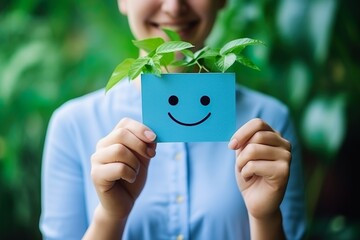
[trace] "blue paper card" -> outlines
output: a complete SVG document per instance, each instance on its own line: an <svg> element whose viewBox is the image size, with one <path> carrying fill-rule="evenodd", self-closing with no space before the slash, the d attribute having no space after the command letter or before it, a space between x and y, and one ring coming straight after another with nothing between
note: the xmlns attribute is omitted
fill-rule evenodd
<svg viewBox="0 0 360 240"><path fill-rule="evenodd" d="M162 74L160 78L152 74L142 74L141 77L143 123L154 131L157 136L156 142L196 142L203 141L207 142L220 141L229 141L235 130L235 73L170 73L168 74Z"/></svg>

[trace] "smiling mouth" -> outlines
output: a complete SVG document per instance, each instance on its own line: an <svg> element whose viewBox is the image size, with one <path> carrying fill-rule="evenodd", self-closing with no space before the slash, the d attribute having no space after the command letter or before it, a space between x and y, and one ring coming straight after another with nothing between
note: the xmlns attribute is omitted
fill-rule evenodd
<svg viewBox="0 0 360 240"><path fill-rule="evenodd" d="M202 120L201 120L197 122L193 123L186 123L179 121L175 118L174 118L170 112L168 112L169 117L175 122L181 125L186 126L195 126L200 124L207 120L210 117L211 113L210 111Z"/></svg>

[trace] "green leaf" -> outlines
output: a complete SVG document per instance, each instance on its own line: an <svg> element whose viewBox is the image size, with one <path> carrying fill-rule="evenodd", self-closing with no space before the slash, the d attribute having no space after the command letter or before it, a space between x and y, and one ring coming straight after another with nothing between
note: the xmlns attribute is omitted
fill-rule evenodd
<svg viewBox="0 0 360 240"><path fill-rule="evenodd" d="M199 60L206 57L213 57L218 55L219 53L213 50L206 46L206 47L203 48L199 50L194 53L192 51L188 50L181 51L186 53L183 54L186 56L185 61L189 67L194 65L197 64L202 68L204 67L200 62ZM210 55L207 55L208 54Z"/></svg>
<svg viewBox="0 0 360 240"><path fill-rule="evenodd" d="M236 39L229 42L223 46L220 50L220 54L223 55L232 52L239 53L247 46L252 45L256 45L260 44L264 45L264 43L262 41L254 39L248 38L239 38L241 39Z"/></svg>
<svg viewBox="0 0 360 240"><path fill-rule="evenodd" d="M221 72L224 72L230 67L234 64L237 58L235 54L234 53L230 53L225 55L224 55L220 57L216 63Z"/></svg>
<svg viewBox="0 0 360 240"><path fill-rule="evenodd" d="M128 73L130 80L132 80L136 78L143 70L143 67L147 64L148 64L150 58L146 57L142 57L137 59L136 59L131 66Z"/></svg>
<svg viewBox="0 0 360 240"><path fill-rule="evenodd" d="M177 60L171 63L172 66L178 67L189 66L189 65L188 61L187 61L183 59L181 60Z"/></svg>
<svg viewBox="0 0 360 240"><path fill-rule="evenodd" d="M165 53L160 55L160 62L162 66L166 66L170 64L174 61L175 57L175 53L171 52L169 53Z"/></svg>
<svg viewBox="0 0 360 240"><path fill-rule="evenodd" d="M249 59L246 57L242 55L238 55L236 61L247 67L252 68L252 69L260 71L260 68L256 65Z"/></svg>
<svg viewBox="0 0 360 240"><path fill-rule="evenodd" d="M194 54L191 50L185 49L180 51L182 52L180 53L183 53L185 57L190 58L192 58L190 59L194 58Z"/></svg>
<svg viewBox="0 0 360 240"><path fill-rule="evenodd" d="M209 50L211 49L207 46L206 46L201 49L197 51L193 54L194 56L194 58L198 59L198 58Z"/></svg>
<svg viewBox="0 0 360 240"><path fill-rule="evenodd" d="M178 33L171 29L165 28L161 29L164 31L171 41L180 41L181 39Z"/></svg>
<svg viewBox="0 0 360 240"><path fill-rule="evenodd" d="M180 51L194 47L193 45L187 42L181 41L170 41L162 44L156 49L156 53L159 54L174 52Z"/></svg>
<svg viewBox="0 0 360 240"><path fill-rule="evenodd" d="M120 81L126 77L128 76L128 72L135 59L131 58L127 58L129 59L125 59L124 61L117 65L117 66L113 72L105 88L106 92L109 90Z"/></svg>
<svg viewBox="0 0 360 240"><path fill-rule="evenodd" d="M155 67L161 69L161 60L162 56L158 55L153 56L155 57L149 59L148 64L147 62L146 66L151 65L149 66Z"/></svg>
<svg viewBox="0 0 360 240"><path fill-rule="evenodd" d="M202 49L204 50L198 53L198 52L195 53L195 57L196 59L209 58L213 58L219 56L220 56L219 50L207 48L208 49Z"/></svg>
<svg viewBox="0 0 360 240"><path fill-rule="evenodd" d="M155 38L149 38L141 40L134 40L132 41L135 46L140 49L142 49L149 53L149 52L153 51L159 46L165 42L162 38L157 37Z"/></svg>
<svg viewBox="0 0 360 240"><path fill-rule="evenodd" d="M153 74L159 77L160 77L162 72L161 73L161 68L157 67L153 65L148 64L146 65L145 66L143 70L143 73Z"/></svg>
<svg viewBox="0 0 360 240"><path fill-rule="evenodd" d="M222 72L222 71L217 64L216 65L218 59L220 59L219 55L218 57L212 57L200 59L199 60L200 65L202 65L202 67L207 69L208 71L213 72Z"/></svg>

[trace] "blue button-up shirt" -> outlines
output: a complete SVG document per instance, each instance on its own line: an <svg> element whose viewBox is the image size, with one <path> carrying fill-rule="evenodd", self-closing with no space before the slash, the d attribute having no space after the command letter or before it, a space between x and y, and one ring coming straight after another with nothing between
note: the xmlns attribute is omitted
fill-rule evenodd
<svg viewBox="0 0 360 240"><path fill-rule="evenodd" d="M123 239L159 240L180 239L224 239L229 240L250 239L249 222L245 205L235 179L235 152L228 149L227 142L198 142L196 143L158 143L155 157L151 160L146 183L130 214L125 229ZM108 134L122 117L129 117L141 122L141 97L139 91L132 82L122 81L105 95L103 89L69 101L55 111L50 121L45 144L42 171L42 209L40 226L44 239L81 239L92 219L94 211L99 201L90 176L91 163L90 159L98 140ZM256 117L262 118L292 143L292 152L291 173L285 196L281 205L284 229L288 239L302 239L305 233L305 205L302 167L299 144L286 106L272 97L238 86L237 91L237 127L241 126L249 120Z"/></svg>

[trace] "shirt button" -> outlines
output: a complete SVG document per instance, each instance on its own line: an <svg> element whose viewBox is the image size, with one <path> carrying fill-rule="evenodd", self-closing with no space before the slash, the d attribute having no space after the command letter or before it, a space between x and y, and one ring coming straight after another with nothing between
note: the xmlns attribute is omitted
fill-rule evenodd
<svg viewBox="0 0 360 240"><path fill-rule="evenodd" d="M181 152L177 152L179 153L176 153L175 158L175 160L181 160L183 155Z"/></svg>
<svg viewBox="0 0 360 240"><path fill-rule="evenodd" d="M181 234L179 234L176 238L176 240L184 240L184 236Z"/></svg>
<svg viewBox="0 0 360 240"><path fill-rule="evenodd" d="M184 201L184 197L182 195L178 195L176 198L176 202L180 204L181 203Z"/></svg>

